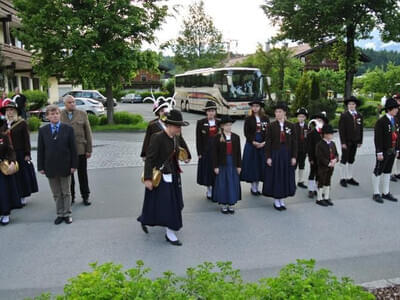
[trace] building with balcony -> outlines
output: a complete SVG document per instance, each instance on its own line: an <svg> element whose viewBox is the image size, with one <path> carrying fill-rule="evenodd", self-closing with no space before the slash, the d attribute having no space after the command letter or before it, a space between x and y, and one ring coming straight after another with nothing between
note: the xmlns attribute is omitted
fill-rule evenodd
<svg viewBox="0 0 400 300"><path fill-rule="evenodd" d="M39 76L34 72L32 64L32 55L17 38L13 36L12 29L21 25L20 21L16 14L18 13L14 8L11 0L0 0L0 86L0 90L4 90L7 92L13 91L18 86L22 91L37 89L44 90L43 85L40 81ZM63 82L52 76L45 85L49 98L49 102L53 102L58 101L59 97L66 92L73 89L73 85L67 82Z"/></svg>

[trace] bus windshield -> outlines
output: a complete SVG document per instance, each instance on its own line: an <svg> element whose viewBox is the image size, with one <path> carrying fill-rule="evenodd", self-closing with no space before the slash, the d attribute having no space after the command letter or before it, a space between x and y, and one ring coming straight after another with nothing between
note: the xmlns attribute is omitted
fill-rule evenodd
<svg viewBox="0 0 400 300"><path fill-rule="evenodd" d="M222 84L220 87L221 93L224 98L229 101L243 101L259 99L263 99L263 78L261 72L258 70L254 71L246 70L229 70L224 72L222 79Z"/></svg>

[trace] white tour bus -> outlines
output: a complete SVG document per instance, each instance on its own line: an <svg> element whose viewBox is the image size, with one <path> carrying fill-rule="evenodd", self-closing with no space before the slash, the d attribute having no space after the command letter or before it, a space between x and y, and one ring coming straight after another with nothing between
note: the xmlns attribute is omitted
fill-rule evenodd
<svg viewBox="0 0 400 300"><path fill-rule="evenodd" d="M244 116L248 114L250 108L248 102L255 100L263 100L265 97L263 87L264 78L259 69L253 68L229 67L231 68L214 68L192 70L175 76L175 95L176 105L180 107L182 111L203 111L208 100L214 101L217 105L217 113L239 116Z"/></svg>

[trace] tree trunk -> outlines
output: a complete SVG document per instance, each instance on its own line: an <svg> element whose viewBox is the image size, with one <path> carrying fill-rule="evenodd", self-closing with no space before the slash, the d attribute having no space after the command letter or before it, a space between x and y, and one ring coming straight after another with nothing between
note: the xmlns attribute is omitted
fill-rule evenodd
<svg viewBox="0 0 400 300"><path fill-rule="evenodd" d="M355 37L355 26L352 24L347 26L346 33L346 48L345 61L346 59L345 68L346 77L345 80L345 85L344 98L346 99L352 95L352 90L353 86L354 76L356 72L356 60Z"/></svg>
<svg viewBox="0 0 400 300"><path fill-rule="evenodd" d="M112 85L107 83L106 85L106 89L107 107L107 122L109 125L114 124L113 116L114 110L114 105L113 96Z"/></svg>

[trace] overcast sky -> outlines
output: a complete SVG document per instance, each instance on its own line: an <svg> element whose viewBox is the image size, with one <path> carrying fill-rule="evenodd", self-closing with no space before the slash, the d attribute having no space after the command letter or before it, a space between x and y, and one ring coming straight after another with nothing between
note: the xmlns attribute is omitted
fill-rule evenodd
<svg viewBox="0 0 400 300"><path fill-rule="evenodd" d="M206 13L212 17L216 28L222 32L224 41L233 40L237 40L237 47L235 42L231 42L231 49L234 53L247 54L254 53L259 42L264 46L266 41L276 34L277 29L273 27L260 7L266 1L262 0L204 0ZM179 11L175 18L168 17L160 30L156 32L157 41L156 45L146 46L143 48L150 48L155 51L159 51L159 45L178 36L182 26L182 22L183 18L188 16L188 6L194 2L194 0L167 0L166 3L170 8L171 13L173 7L178 5ZM400 51L400 44L391 42L389 43L381 43L378 32L374 30L372 39L357 42L357 45L363 48L371 48L377 50L393 50ZM171 51L168 51L164 54L171 55Z"/></svg>
<svg viewBox="0 0 400 300"><path fill-rule="evenodd" d="M238 41L237 48L235 42L231 42L231 50L236 53L241 53L246 54L255 52L257 43L264 45L266 41L274 35L275 31L269 22L263 11L260 7L264 2L263 0L204 0L206 13L212 17L215 25L222 33L225 41L234 40ZM174 5L181 5L179 10L180 14L175 18L167 18L161 29L156 35L158 39L157 45L169 40L177 37L182 27L182 19L188 15L188 8L189 4L193 3L193 0L170 0L166 3L171 7ZM152 46L153 51L157 49L157 47Z"/></svg>

